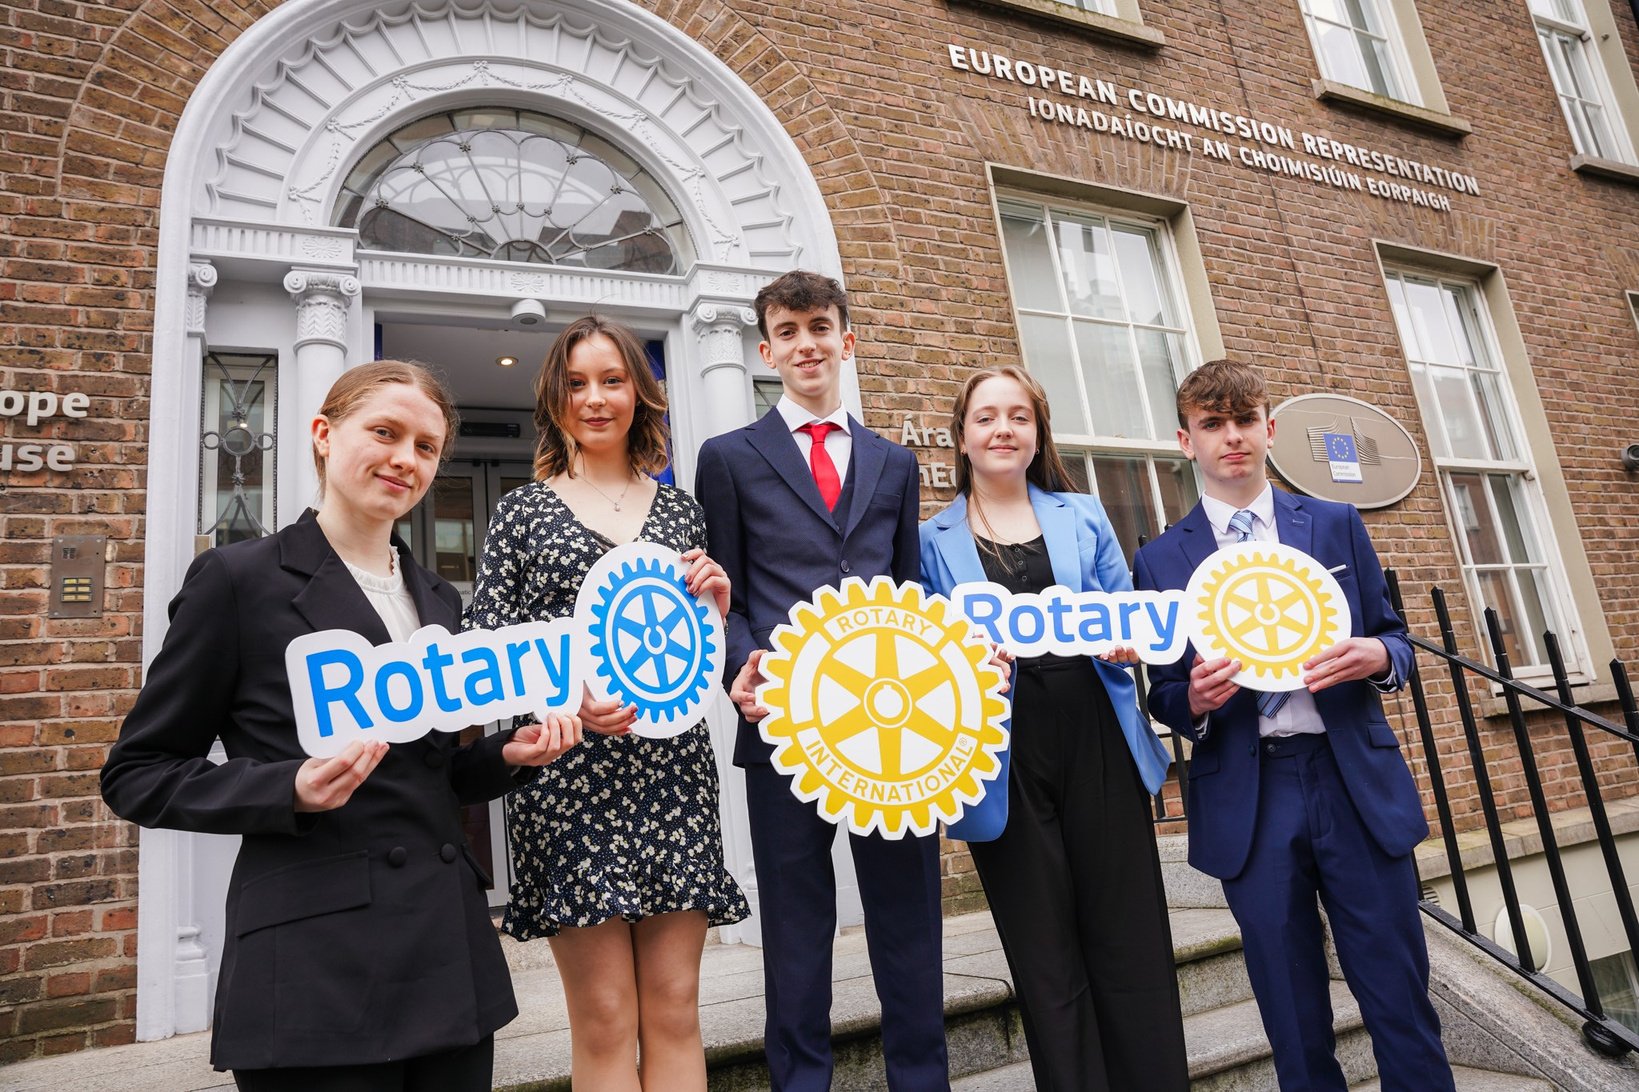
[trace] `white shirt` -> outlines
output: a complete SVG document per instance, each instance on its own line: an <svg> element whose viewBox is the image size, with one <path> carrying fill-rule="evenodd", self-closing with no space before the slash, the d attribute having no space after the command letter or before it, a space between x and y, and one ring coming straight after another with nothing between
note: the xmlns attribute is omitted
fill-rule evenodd
<svg viewBox="0 0 1639 1092"><path fill-rule="evenodd" d="M852 444L848 414L842 405L825 418L818 418L782 393L775 407L791 431L806 464L813 444L809 434L798 431L802 426L818 422L835 424L841 427L830 430L824 441L825 449L837 471L839 483L846 483Z"/></svg>
<svg viewBox="0 0 1639 1092"><path fill-rule="evenodd" d="M399 643L406 642L420 626L419 616L412 597L405 585L400 559L395 557L394 570L391 576L377 576L355 566L344 560L344 564L382 620L392 640Z"/></svg>
<svg viewBox="0 0 1639 1092"><path fill-rule="evenodd" d="M1326 730L1311 693L1302 688L1290 692L1287 700L1272 717L1259 716L1259 737L1322 733ZM1260 542L1280 542L1275 524L1272 486L1267 485L1247 509L1253 516L1252 540ZM1229 528L1229 521L1238 510L1233 505L1205 495L1201 501L1204 513L1212 527L1218 546L1222 547L1239 542L1239 533Z"/></svg>

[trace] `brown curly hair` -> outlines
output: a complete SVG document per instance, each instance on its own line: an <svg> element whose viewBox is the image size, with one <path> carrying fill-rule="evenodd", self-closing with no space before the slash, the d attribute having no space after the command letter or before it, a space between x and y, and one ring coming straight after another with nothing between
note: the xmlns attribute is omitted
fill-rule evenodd
<svg viewBox="0 0 1639 1092"><path fill-rule="evenodd" d="M633 421L626 438L630 466L635 473L654 475L668 464L669 427L666 420L667 404L663 389L651 371L645 349L635 333L627 327L593 314L575 320L560 334L549 349L536 380L534 422L538 432L533 471L536 480L543 480L562 473L572 473L578 446L568 430L571 389L569 385L569 361L573 350L582 342L600 335L609 339L620 352L636 397Z"/></svg>

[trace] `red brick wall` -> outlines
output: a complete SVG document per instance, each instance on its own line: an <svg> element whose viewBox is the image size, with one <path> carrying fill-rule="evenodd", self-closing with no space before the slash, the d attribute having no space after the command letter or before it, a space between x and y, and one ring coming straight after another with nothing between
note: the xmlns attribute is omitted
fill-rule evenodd
<svg viewBox="0 0 1639 1092"><path fill-rule="evenodd" d="M807 157L830 208L856 310L865 408L875 426L942 425L953 392L971 366L1019 359L985 166L988 162L1172 199L1190 205L1227 350L1268 367L1276 396L1326 389L1367 397L1417 432L1419 418L1381 281L1374 239L1454 254L1500 268L1519 320L1618 656L1639 659L1639 480L1618 467L1616 445L1636 440L1638 334L1622 292L1639 289L1639 187L1571 174L1570 145L1523 3L1476 6L1425 0L1418 9L1451 109L1476 130L1460 142L1315 101L1313 56L1295 3L1142 4L1168 44L1157 52L1121 46L1035 18L976 7L843 0L816 8L741 0L649 0L648 7L714 51L769 104ZM149 0L102 4L15 0L0 10L0 373L4 387L88 392L90 416L31 430L16 418L0 421L0 443L58 435L79 448L76 472L0 479L0 1061L130 1039L134 1006L135 832L101 807L94 778L139 672L147 397L158 197L168 141L188 96L215 55L270 5ZM1454 195L1445 214L1030 119L1024 87L950 70L947 41L997 50L1464 170L1481 181L1480 196ZM1384 560L1399 570L1415 630L1433 635L1427 588L1438 583L1451 594L1464 650L1478 649L1435 478L1427 472L1410 497L1367 518ZM56 534L108 534L112 553L103 619L59 622L45 619L48 542ZM1472 825L1477 807L1448 681L1429 681L1460 822ZM1533 729L1556 806L1580 803L1558 724L1538 716ZM964 852L946 853L947 907L977 906L977 887ZM1599 744L1608 792L1634 792L1631 751ZM1493 775L1510 814L1525 800L1519 772L1502 762ZM1496 718L1482 721L1486 746L1512 754L1512 730ZM1612 3L1632 58L1639 59L1639 37L1626 4Z"/></svg>

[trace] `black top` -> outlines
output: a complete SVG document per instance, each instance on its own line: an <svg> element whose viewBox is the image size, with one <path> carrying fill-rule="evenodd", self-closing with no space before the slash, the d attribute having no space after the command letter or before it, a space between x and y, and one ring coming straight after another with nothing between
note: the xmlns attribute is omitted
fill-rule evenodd
<svg viewBox="0 0 1639 1092"><path fill-rule="evenodd" d="M1015 594L1038 593L1056 583L1043 537L1038 535L1035 539L1020 543L997 543L975 535L975 541L986 577ZM1020 667L1042 667L1082 663L1086 661L1083 657L1044 654L1036 657L1020 657L1017 662Z"/></svg>

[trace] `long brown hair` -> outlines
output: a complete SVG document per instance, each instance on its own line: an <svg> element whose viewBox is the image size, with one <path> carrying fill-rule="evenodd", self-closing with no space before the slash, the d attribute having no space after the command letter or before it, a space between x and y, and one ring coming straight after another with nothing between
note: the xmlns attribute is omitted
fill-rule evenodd
<svg viewBox="0 0 1639 1092"><path fill-rule="evenodd" d="M965 419L974 390L987 379L998 377L1012 378L1025 390L1037 423L1037 450L1026 470L1027 481L1046 491L1057 492L1072 490L1073 484L1052 437L1049 405L1044 389L1024 368L1009 364L986 367L971 373L956 399L952 413L951 432L957 450L956 481L958 491L964 496L971 496L972 480L971 462L962 450Z"/></svg>
<svg viewBox="0 0 1639 1092"><path fill-rule="evenodd" d="M572 473L578 446L568 430L571 389L569 385L569 361L573 350L584 341L600 335L608 338L620 352L636 397L632 424L626 438L630 465L634 473L654 475L666 466L669 428L665 419L667 404L664 392L651 371L643 345L631 329L594 314L575 320L556 338L545 358L535 384L534 422L538 433L533 470L535 480L544 480L562 473Z"/></svg>
<svg viewBox="0 0 1639 1092"><path fill-rule="evenodd" d="M440 453L440 467L447 460L454 447L459 429L459 417L452 395L439 374L428 366L415 361L385 359L375 361L347 370L333 384L316 414L327 418L334 425L357 410L362 403L383 386L394 383L408 384L421 391L438 407L444 419L446 430ZM326 461L314 444L313 457L317 471L321 496L325 485Z"/></svg>

